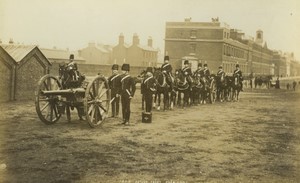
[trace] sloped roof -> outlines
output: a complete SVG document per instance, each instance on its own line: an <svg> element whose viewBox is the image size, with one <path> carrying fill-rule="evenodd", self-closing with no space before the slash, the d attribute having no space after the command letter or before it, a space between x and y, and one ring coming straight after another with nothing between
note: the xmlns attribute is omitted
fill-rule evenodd
<svg viewBox="0 0 300 183"><path fill-rule="evenodd" d="M159 52L157 51L159 50L152 47L148 46L139 45L137 46L144 50L149 51Z"/></svg>
<svg viewBox="0 0 300 183"><path fill-rule="evenodd" d="M36 47L38 46L34 45L27 45L11 44L0 44L0 45L13 59L17 62L19 62L27 55Z"/></svg>
<svg viewBox="0 0 300 183"><path fill-rule="evenodd" d="M95 45L95 48L99 50L104 53L108 53L109 51L105 49L102 45Z"/></svg>
<svg viewBox="0 0 300 183"><path fill-rule="evenodd" d="M69 60L69 58L70 54L74 54L74 60L80 60L85 61L85 59L79 56L77 52L73 53L67 50L57 49L50 49L46 48L42 48L40 49L45 56L49 59L64 60Z"/></svg>

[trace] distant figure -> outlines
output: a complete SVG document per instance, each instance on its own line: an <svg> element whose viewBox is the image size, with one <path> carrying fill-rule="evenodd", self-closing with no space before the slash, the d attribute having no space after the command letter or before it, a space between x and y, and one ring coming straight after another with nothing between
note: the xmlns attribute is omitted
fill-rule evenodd
<svg viewBox="0 0 300 183"><path fill-rule="evenodd" d="M293 83L293 89L295 92L297 83L295 80Z"/></svg>
<svg viewBox="0 0 300 183"><path fill-rule="evenodd" d="M286 86L287 88L288 91L290 88L290 84L288 82Z"/></svg>
<svg viewBox="0 0 300 183"><path fill-rule="evenodd" d="M251 90L253 87L253 83L251 82L253 82L251 78L250 80L250 86Z"/></svg>
<svg viewBox="0 0 300 183"><path fill-rule="evenodd" d="M280 87L279 76L276 81L275 86L276 89L280 89Z"/></svg>

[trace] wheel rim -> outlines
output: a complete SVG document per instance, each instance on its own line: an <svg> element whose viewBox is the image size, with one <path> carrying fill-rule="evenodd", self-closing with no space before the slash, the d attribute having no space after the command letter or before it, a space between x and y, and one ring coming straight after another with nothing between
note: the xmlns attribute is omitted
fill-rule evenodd
<svg viewBox="0 0 300 183"><path fill-rule="evenodd" d="M110 100L110 92L108 84L105 78L101 76L99 76L96 78L88 85L85 96L85 110L86 118L88 122L91 127L95 127L103 123L103 122L106 118L108 115Z"/></svg>
<svg viewBox="0 0 300 183"><path fill-rule="evenodd" d="M59 81L56 77L49 75L45 75L45 76L41 78L38 84L38 85L36 93L36 98L35 102L36 106L36 111L41 121L47 124L52 124L58 121L61 116L61 115L58 111L59 96L51 95L47 95L43 94L44 91L48 91L57 90L61 89L61 85Z"/></svg>

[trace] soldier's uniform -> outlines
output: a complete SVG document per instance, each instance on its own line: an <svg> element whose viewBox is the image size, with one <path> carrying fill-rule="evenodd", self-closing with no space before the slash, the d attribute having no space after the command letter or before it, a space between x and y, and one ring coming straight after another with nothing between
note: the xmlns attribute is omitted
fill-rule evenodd
<svg viewBox="0 0 300 183"><path fill-rule="evenodd" d="M144 79L141 84L141 88L143 91L144 96L145 98L146 108L146 112L151 113L152 109L153 95L155 94L156 90L156 81L154 77L153 78L152 69L151 67L148 67L146 71L147 71L147 75Z"/></svg>
<svg viewBox="0 0 300 183"><path fill-rule="evenodd" d="M236 64L236 68L233 73L233 76L238 76L239 77L239 81L241 85L241 91L243 91L243 85L242 80L243 82L242 72L239 67L239 64Z"/></svg>
<svg viewBox="0 0 300 183"><path fill-rule="evenodd" d="M191 68L187 65L189 64L188 60L185 60L184 63L185 66L182 70L182 71L185 77L186 75L187 79L187 82L188 80L190 90L192 90L192 84L193 80L192 77L192 73Z"/></svg>
<svg viewBox="0 0 300 183"><path fill-rule="evenodd" d="M225 76L225 72L223 71L223 67L221 66L219 66L219 72L218 70L217 75L220 79L222 76Z"/></svg>
<svg viewBox="0 0 300 183"><path fill-rule="evenodd" d="M117 117L119 114L119 105L120 101L121 85L121 76L122 75L118 74L118 65L116 64L115 63L112 67L113 74L108 78L108 83L111 90L111 103L112 113L112 117Z"/></svg>
<svg viewBox="0 0 300 183"><path fill-rule="evenodd" d="M123 70L121 71L126 71L125 73L121 75L121 96L122 110L123 120L123 124L128 124L129 126L130 112L131 112L130 107L131 98L134 96L136 88L134 79L128 74L128 73L130 69L130 65L128 64L123 64L121 69Z"/></svg>
<svg viewBox="0 0 300 183"><path fill-rule="evenodd" d="M188 60L185 60L184 63L185 66L182 70L184 75L187 76L191 76L192 74L191 68L187 65L189 64Z"/></svg>
<svg viewBox="0 0 300 183"><path fill-rule="evenodd" d="M162 72L167 72L165 73L170 74L172 71L172 66L168 63L169 61L169 56L165 56L164 59L165 63L162 64L161 69Z"/></svg>
<svg viewBox="0 0 300 183"><path fill-rule="evenodd" d="M74 60L74 56L72 53L69 60L71 61L69 63L64 65L65 69L69 75L70 78L69 78L62 84L64 88L76 88L81 86L83 81L85 80L85 76L80 74L80 71L79 73L77 65Z"/></svg>
<svg viewBox="0 0 300 183"><path fill-rule="evenodd" d="M198 63L198 67L196 71L194 72L194 76L196 75L200 75L198 76L202 77L204 76L204 73L202 67L202 63Z"/></svg>
<svg viewBox="0 0 300 183"><path fill-rule="evenodd" d="M203 75L208 81L210 78L210 71L207 67L207 64L204 64Z"/></svg>
<svg viewBox="0 0 300 183"><path fill-rule="evenodd" d="M170 77L171 81L172 82L168 84L171 84L171 86L174 80L174 78L172 74L172 67L169 63L169 56L165 56L164 59L165 63L162 64L161 69L162 73L166 74L169 78Z"/></svg>

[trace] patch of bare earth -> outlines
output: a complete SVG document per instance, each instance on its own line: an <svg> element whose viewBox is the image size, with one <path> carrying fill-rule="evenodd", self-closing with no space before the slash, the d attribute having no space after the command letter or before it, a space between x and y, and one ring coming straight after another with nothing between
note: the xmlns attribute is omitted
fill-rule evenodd
<svg viewBox="0 0 300 183"><path fill-rule="evenodd" d="M131 127L120 125L122 119L114 118L109 118L101 128L91 129L86 122L77 120L77 115L73 113L73 121L69 124L64 115L59 122L53 125L46 125L41 122L36 115L33 101L21 102L16 102L1 104L0 138L0 182L152 182L285 182L296 182L300 180L300 169L299 165L300 149L300 111L299 92L279 90L255 90L241 93L240 102L228 102L202 105L190 107L186 109L176 108L172 111L153 111L153 122L149 124L141 123L141 107L139 94L134 99L132 105Z"/></svg>

